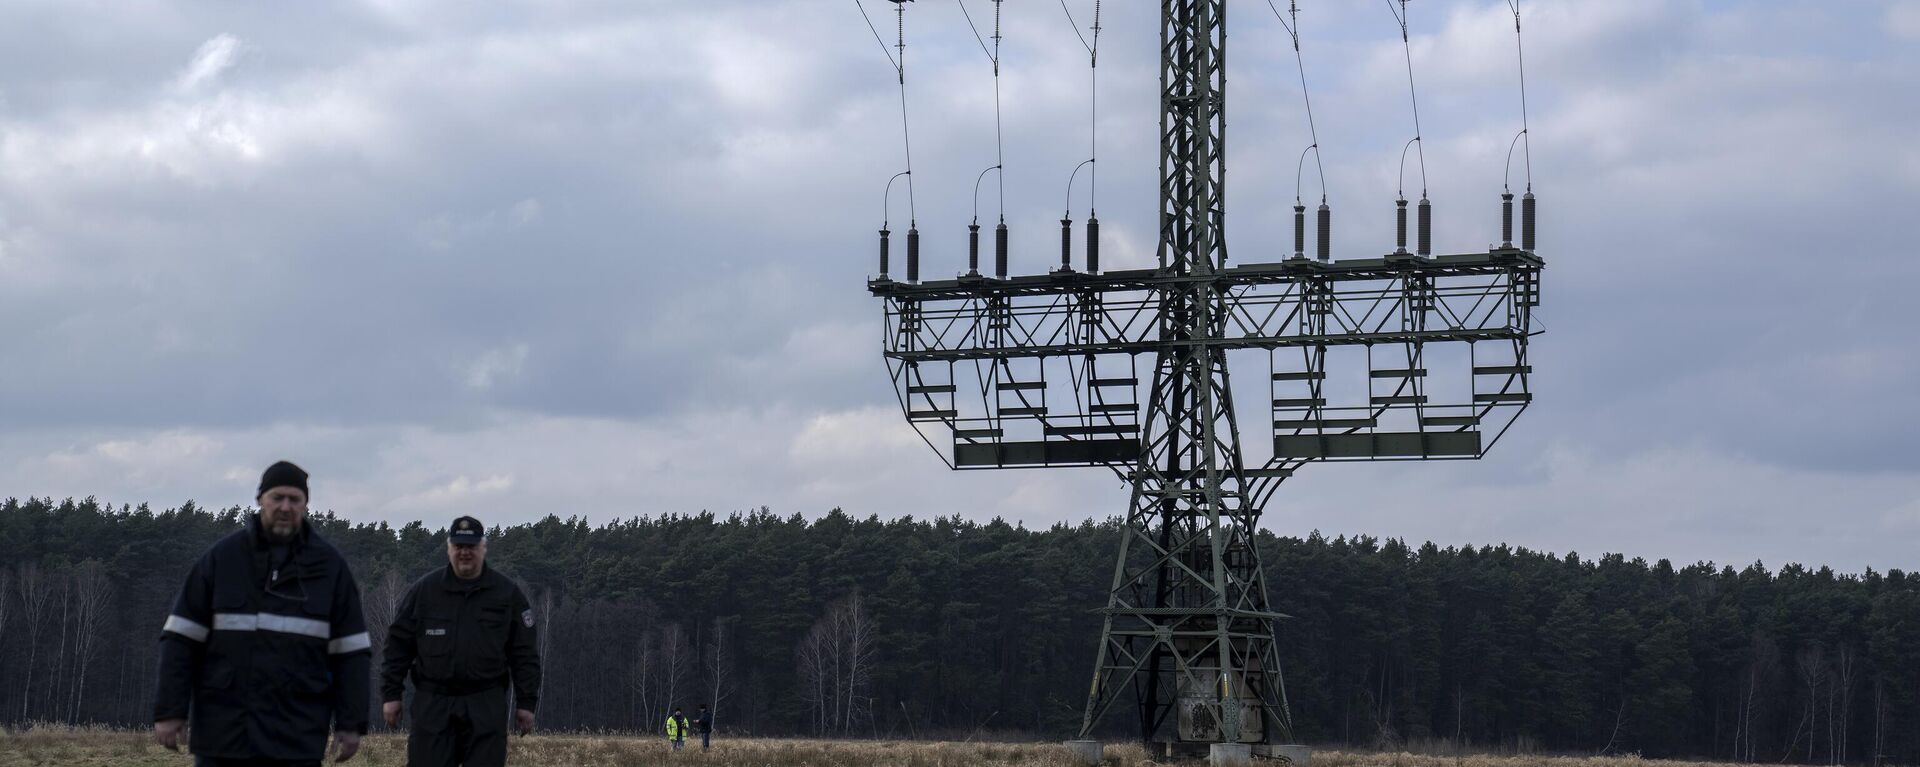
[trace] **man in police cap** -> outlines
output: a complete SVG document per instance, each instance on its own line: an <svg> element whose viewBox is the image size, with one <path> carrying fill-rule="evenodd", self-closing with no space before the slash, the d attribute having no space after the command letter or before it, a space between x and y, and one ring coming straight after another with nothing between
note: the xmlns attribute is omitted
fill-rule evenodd
<svg viewBox="0 0 1920 767"><path fill-rule="evenodd" d="M330 724L338 762L355 755L366 728L370 649L358 588L341 554L306 525L308 474L284 460L266 469L257 491L258 513L249 516L246 527L220 539L194 564L164 624L160 642L154 733L161 746L177 751L189 717L192 722L189 744L199 767L251 767L317 765L325 758Z"/></svg>
<svg viewBox="0 0 1920 767"><path fill-rule="evenodd" d="M395 614L385 647L381 679L384 720L390 725L399 724L405 681L411 675L415 690L407 752L409 767L487 767L505 764L508 684L512 684L515 727L523 736L533 729L541 675L534 614L524 594L512 580L485 565L487 546L484 526L471 516L456 518L448 533L448 567L431 572L413 584Z"/></svg>

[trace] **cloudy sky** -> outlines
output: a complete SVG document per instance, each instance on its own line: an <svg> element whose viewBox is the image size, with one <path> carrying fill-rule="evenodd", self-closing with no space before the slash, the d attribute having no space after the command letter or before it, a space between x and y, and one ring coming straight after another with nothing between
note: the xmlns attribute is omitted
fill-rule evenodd
<svg viewBox="0 0 1920 767"><path fill-rule="evenodd" d="M444 521L463 512L494 522L772 507L776 512L997 516L1037 525L1118 513L1126 488L1099 470L950 473L901 420L880 359L880 305L865 293L885 180L902 167L898 93L888 61L851 0L628 0L572 3L399 0L271 5L133 0L0 0L0 494L176 504L247 504L260 468L285 456L312 470L316 505L359 519ZM1540 250L1550 263L1534 362L1537 403L1485 461L1312 466L1281 489L1264 522L1282 533L1349 533L1718 562L1815 562L1849 570L1920 565L1920 343L1914 339L1915 212L1920 201L1920 0L1525 0L1534 182L1544 204ZM1494 240L1506 149L1521 121L1506 0L1416 0L1410 20L1439 250L1470 251ZM1303 0L1302 36L1342 258L1385 252L1402 145L1412 134L1399 30L1384 3ZM1007 199L1018 271L1045 268L1069 172L1088 154L1088 58L1057 2L1008 3L1003 80ZM932 275L961 270L975 174L993 163L992 70L954 0L920 0L906 18L916 210ZM1308 141L1290 43L1264 0L1231 2L1229 245L1236 261L1270 261L1289 245L1296 160ZM1098 196L1109 264L1141 266L1153 259L1157 26L1151 3L1106 3L1101 37ZM892 4L867 0L888 38ZM1068 0L1085 27L1092 3Z"/></svg>

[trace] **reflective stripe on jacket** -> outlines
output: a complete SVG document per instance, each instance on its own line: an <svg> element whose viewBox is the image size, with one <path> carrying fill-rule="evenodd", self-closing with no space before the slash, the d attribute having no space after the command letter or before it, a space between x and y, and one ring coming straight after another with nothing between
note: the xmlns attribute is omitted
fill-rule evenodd
<svg viewBox="0 0 1920 767"><path fill-rule="evenodd" d="M330 731L365 732L368 720L370 645L357 584L340 553L305 525L276 561L274 548L262 537L256 514L246 527L217 541L192 567L161 632L154 720L191 718L190 745L194 754L231 759L310 761L323 759Z"/></svg>

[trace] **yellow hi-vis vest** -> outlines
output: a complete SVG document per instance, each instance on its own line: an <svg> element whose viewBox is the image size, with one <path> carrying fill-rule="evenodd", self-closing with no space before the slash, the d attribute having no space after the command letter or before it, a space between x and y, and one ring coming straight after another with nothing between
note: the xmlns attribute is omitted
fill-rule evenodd
<svg viewBox="0 0 1920 767"><path fill-rule="evenodd" d="M684 717L676 717L670 715L667 719L666 725L667 735L671 740L683 740L687 732L687 727Z"/></svg>

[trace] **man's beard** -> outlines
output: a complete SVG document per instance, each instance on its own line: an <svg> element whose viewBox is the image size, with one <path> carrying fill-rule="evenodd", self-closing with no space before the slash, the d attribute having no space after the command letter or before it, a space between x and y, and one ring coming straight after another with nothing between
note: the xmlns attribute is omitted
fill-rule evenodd
<svg viewBox="0 0 1920 767"><path fill-rule="evenodd" d="M298 522L281 522L267 521L262 527L266 538L270 541L276 543L282 543L290 541L298 533Z"/></svg>

